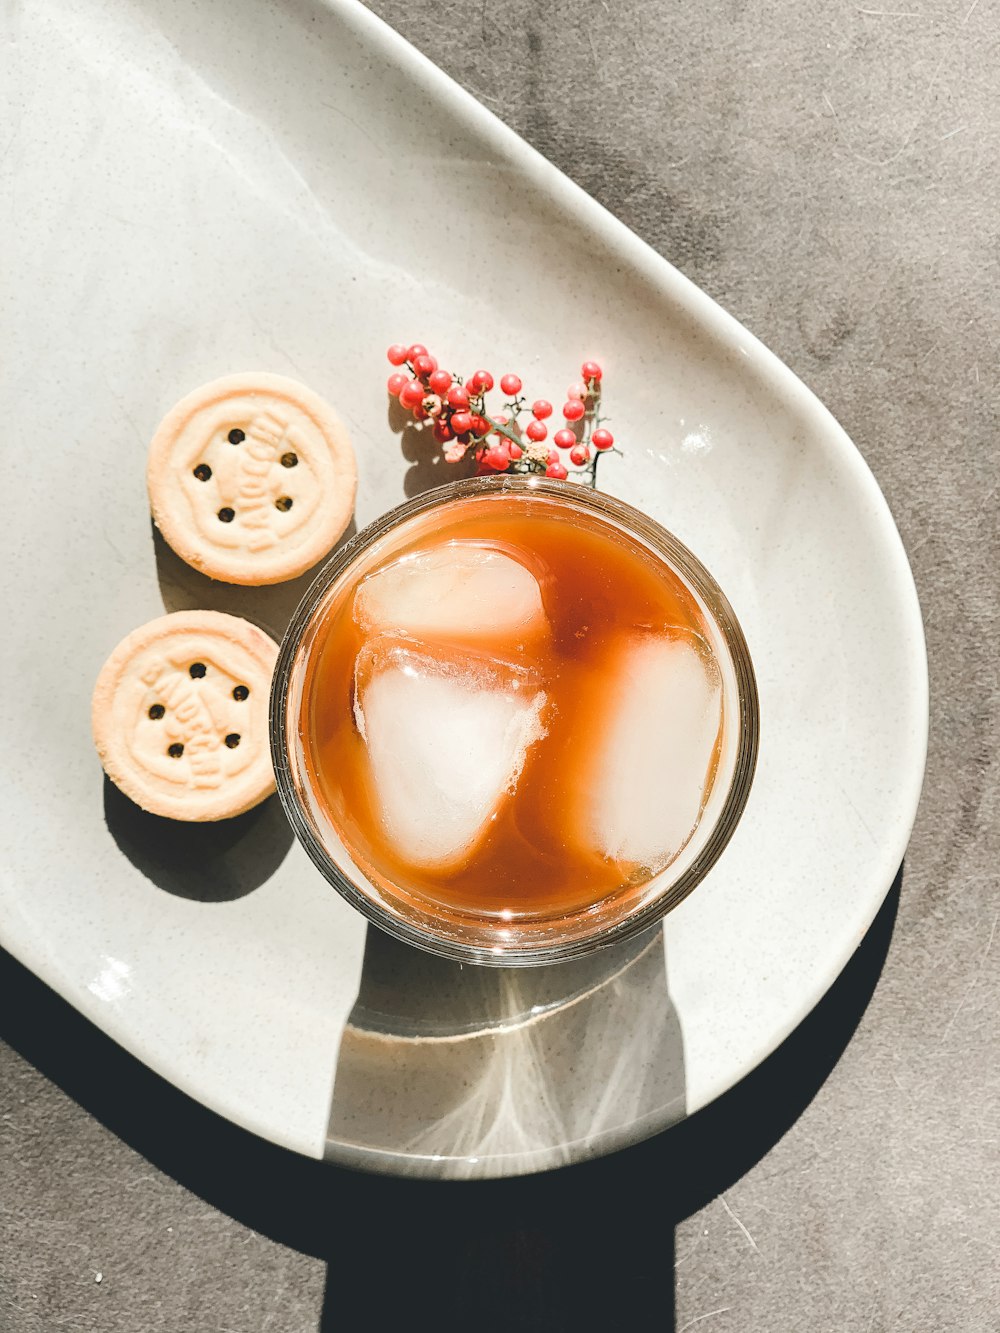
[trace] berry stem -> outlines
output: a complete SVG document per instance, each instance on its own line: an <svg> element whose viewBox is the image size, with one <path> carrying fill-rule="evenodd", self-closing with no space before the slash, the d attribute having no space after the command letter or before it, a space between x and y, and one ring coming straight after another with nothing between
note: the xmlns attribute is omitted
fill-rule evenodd
<svg viewBox="0 0 1000 1333"><path fill-rule="evenodd" d="M579 478L579 484L587 485L592 489L597 489L597 468L601 454L609 451L592 447L592 435L604 420L599 411L601 399L601 380L592 378L586 385L586 395L584 400L585 410L581 424L582 428L582 443L590 448L591 455L588 462L582 467L574 470L574 475Z"/></svg>
<svg viewBox="0 0 1000 1333"><path fill-rule="evenodd" d="M511 442L516 444L521 445L522 441L520 436L511 430L509 426L505 426L499 423L484 410L480 413L486 421L490 424L491 430L502 436Z"/></svg>

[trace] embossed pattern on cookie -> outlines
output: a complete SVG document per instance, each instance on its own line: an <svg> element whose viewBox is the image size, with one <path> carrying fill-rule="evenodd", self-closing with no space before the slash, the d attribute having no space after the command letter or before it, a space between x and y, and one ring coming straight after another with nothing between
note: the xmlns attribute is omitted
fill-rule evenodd
<svg viewBox="0 0 1000 1333"><path fill-rule="evenodd" d="M182 611L162 616L134 630L116 647L99 674L92 699L92 730L95 744L108 777L129 797L150 813L185 821L211 821L231 817L256 805L275 789L268 739L268 699L277 646L263 631L241 618L210 611Z"/></svg>
<svg viewBox="0 0 1000 1333"><path fill-rule="evenodd" d="M308 388L282 376L261 373L236 375L216 380L190 393L166 414L150 445L147 479L153 517L165 539L181 558L213 579L255 586L281 582L305 572L330 551L351 520L356 492L356 463L348 435L331 407Z"/></svg>

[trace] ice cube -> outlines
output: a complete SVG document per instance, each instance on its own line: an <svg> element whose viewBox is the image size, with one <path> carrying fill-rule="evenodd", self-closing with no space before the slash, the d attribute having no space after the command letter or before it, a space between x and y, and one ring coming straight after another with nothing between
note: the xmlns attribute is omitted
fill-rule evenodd
<svg viewBox="0 0 1000 1333"><path fill-rule="evenodd" d="M472 542L458 540L443 542L431 549L408 555L365 578L356 592L354 618L363 629L405 633L422 639L530 636L546 626L540 588L534 575L520 562L498 550Z"/></svg>
<svg viewBox="0 0 1000 1333"><path fill-rule="evenodd" d="M590 831L596 847L607 856L657 871L670 862L688 841L700 815L722 719L720 681L717 667L706 654L686 639L645 636L628 643L615 670L613 701L596 747L587 792Z"/></svg>
<svg viewBox="0 0 1000 1333"><path fill-rule="evenodd" d="M355 712L358 728L366 742L375 799L388 840L412 864L439 868L458 863L482 838L503 802L513 793L530 746L544 734L541 716L547 698L526 672L508 664L470 657L456 664L435 651L422 652L411 645L377 639L363 647L356 667Z"/></svg>

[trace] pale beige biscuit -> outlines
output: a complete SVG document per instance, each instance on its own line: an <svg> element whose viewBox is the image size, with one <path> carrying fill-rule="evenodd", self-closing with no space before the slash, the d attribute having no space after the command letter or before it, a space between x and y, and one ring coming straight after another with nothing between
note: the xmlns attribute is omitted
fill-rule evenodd
<svg viewBox="0 0 1000 1333"><path fill-rule="evenodd" d="M216 580L245 585L274 584L307 571L329 552L348 525L354 508L357 481L356 462L348 434L331 407L310 389L290 379L266 373L247 373L217 379L188 394L164 417L151 442L146 476L153 516L166 541L184 561Z"/></svg>
<svg viewBox="0 0 1000 1333"><path fill-rule="evenodd" d="M185 821L214 821L237 815L258 804L275 789L269 742L269 691L278 647L268 635L244 619L213 611L183 611L161 616L134 630L116 647L99 673L92 699L92 736L107 775L127 796L150 813Z"/></svg>

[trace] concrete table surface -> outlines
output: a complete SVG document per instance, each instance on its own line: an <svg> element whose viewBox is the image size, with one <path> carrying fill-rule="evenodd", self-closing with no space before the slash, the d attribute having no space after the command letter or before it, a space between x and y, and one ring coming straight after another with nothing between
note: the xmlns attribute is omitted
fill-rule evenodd
<svg viewBox="0 0 1000 1333"><path fill-rule="evenodd" d="M996 0L704 0L375 0L380 14L749 327L813 388L853 436L886 494L913 566L927 627L933 698L929 766L917 824L901 875L861 950L815 1012L766 1064L709 1110L655 1140L597 1163L526 1180L450 1186L362 1177L292 1158L215 1119L116 1049L7 957L0 968L0 1325L13 1332L301 1333L368 1328L580 1330L642 1327L703 1333L881 1333L884 1329L966 1333L1000 1329L1000 1112L997 679L1000 198L996 86L1000 15Z"/></svg>

